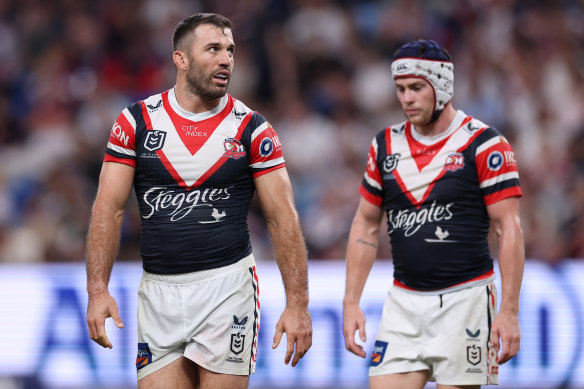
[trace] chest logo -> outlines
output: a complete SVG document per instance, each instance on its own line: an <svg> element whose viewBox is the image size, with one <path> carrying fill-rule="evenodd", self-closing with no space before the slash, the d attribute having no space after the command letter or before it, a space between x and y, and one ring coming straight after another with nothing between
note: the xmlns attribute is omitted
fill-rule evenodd
<svg viewBox="0 0 584 389"><path fill-rule="evenodd" d="M444 169L451 172L454 172L464 167L464 157L462 153L453 153L448 155L445 162Z"/></svg>
<svg viewBox="0 0 584 389"><path fill-rule="evenodd" d="M148 131L145 139L144 146L147 150L151 151L155 151L159 150L163 148L166 136L166 132L158 130L154 130L152 131Z"/></svg>
<svg viewBox="0 0 584 389"><path fill-rule="evenodd" d="M383 163L382 169L383 167L384 172L389 173L391 173L397 166L399 159L402 155L398 153L393 153L395 154L388 155Z"/></svg>
<svg viewBox="0 0 584 389"><path fill-rule="evenodd" d="M228 138L224 140L224 145L225 151L224 156L230 158L238 159L245 156L246 154L245 150L242 144L237 140L233 138Z"/></svg>

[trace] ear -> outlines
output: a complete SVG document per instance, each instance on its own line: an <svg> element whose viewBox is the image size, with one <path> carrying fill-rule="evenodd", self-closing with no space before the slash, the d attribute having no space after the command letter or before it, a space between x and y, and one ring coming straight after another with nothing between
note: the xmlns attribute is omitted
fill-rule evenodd
<svg viewBox="0 0 584 389"><path fill-rule="evenodd" d="M178 50L173 52L173 60L177 68L177 69L186 70L188 66L188 59L187 54L183 52Z"/></svg>

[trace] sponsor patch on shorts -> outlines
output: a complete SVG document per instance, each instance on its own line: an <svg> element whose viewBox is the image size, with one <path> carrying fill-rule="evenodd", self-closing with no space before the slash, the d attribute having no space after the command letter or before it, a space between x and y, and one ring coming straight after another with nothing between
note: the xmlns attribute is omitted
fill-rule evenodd
<svg viewBox="0 0 584 389"><path fill-rule="evenodd" d="M138 351L136 361L136 366L137 370L139 370L145 366L152 362L152 354L149 348L148 343L138 343Z"/></svg>
<svg viewBox="0 0 584 389"><path fill-rule="evenodd" d="M383 360L386 350L388 346L388 342L387 342L376 340L373 350L371 358L371 362L370 366L376 366L380 364Z"/></svg>

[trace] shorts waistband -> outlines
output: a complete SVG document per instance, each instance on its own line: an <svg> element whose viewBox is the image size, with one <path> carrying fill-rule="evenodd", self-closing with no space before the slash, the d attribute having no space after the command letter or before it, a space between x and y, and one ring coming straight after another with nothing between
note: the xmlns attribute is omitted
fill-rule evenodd
<svg viewBox="0 0 584 389"><path fill-rule="evenodd" d="M255 266L255 260L253 254L251 254L234 263L226 266L212 269L180 274L155 274L143 271L143 278L154 281L170 284L191 284L210 279L244 268Z"/></svg>
<svg viewBox="0 0 584 389"><path fill-rule="evenodd" d="M417 290L409 288L405 286L398 281L394 279L393 286L400 290L415 294L426 295L438 295L474 287L486 285L492 283L495 279L495 274L492 269L484 274L471 280L442 289L427 291Z"/></svg>

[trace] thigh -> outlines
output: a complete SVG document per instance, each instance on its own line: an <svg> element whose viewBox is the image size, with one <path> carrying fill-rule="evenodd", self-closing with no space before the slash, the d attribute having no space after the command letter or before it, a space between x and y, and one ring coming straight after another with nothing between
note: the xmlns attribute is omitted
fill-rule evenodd
<svg viewBox="0 0 584 389"><path fill-rule="evenodd" d="M225 374L217 373L204 368L201 366L197 365L197 368L199 377L200 389L246 389L248 386L249 376Z"/></svg>
<svg viewBox="0 0 584 389"><path fill-rule="evenodd" d="M429 378L429 373L426 369L421 371L417 371L406 373L390 374L386 375L372 376L370 378L370 389L401 389L405 388L412 389L423 389Z"/></svg>
<svg viewBox="0 0 584 389"><path fill-rule="evenodd" d="M199 388L199 376L197 366L187 358L181 357L173 362L151 373L138 381L138 389L174 389L178 388L185 389L195 389Z"/></svg>

